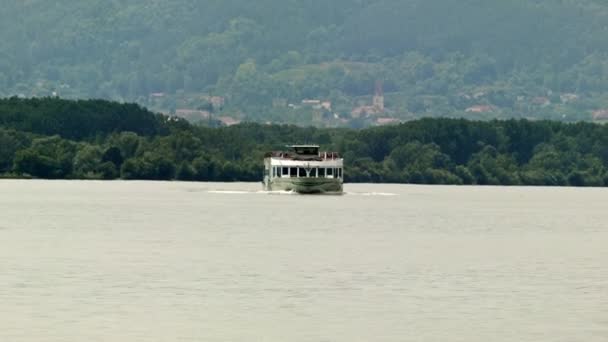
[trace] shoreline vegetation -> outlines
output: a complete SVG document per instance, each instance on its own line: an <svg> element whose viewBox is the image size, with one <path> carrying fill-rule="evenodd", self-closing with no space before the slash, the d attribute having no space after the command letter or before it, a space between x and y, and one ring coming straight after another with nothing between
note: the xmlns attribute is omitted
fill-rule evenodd
<svg viewBox="0 0 608 342"><path fill-rule="evenodd" d="M212 128L192 125L185 121L153 113L135 104L123 104L100 100L73 101L54 98L21 99L0 99L0 178L167 180L194 181L261 181L263 154L268 151L279 150L289 143L318 143L325 149L340 151L345 159L345 181L352 183L381 183L570 186L608 186L608 126L582 122L570 124L550 121L509 120L505 121L470 121L462 119L422 119L397 125L362 129L332 129L247 123L229 127Z"/></svg>

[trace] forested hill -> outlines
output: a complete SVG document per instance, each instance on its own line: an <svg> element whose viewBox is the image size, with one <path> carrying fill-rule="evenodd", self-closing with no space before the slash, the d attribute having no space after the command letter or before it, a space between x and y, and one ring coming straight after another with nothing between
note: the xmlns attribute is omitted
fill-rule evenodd
<svg viewBox="0 0 608 342"><path fill-rule="evenodd" d="M0 177L25 177L63 179L133 179L203 181L261 181L263 156L267 151L278 150L291 143L314 142L321 144L323 149L338 151L345 159L345 178L347 182L380 182L436 184L608 186L608 126L589 123L570 124L546 121L532 122L524 120L492 121L469 121L462 119L425 119L394 126L370 128L362 130L305 128L283 125L246 124L217 128L195 126L183 121L156 115L138 106L96 101L69 101L54 99L20 100L0 100ZM83 130L68 123L82 120L83 112L90 116L90 124ZM132 119L140 120L142 125L132 125Z"/></svg>
<svg viewBox="0 0 608 342"><path fill-rule="evenodd" d="M370 123L380 116L404 119L433 116L465 116L482 119L496 117L530 117L569 120L586 120L608 108L608 100L604 94L608 89L608 3L601 0L343 0L321 1L273 0L173 0L80 0L30 0L5 2L0 13L0 95L46 96L54 94L70 98L102 98L133 101L167 112L186 110L216 110L215 115L247 120L329 125L360 125ZM386 112L352 117L353 109L370 102L376 80L384 81ZM297 107L304 98L332 101L331 111L320 116L313 111ZM226 103L213 109L207 102L210 96L221 96Z"/></svg>

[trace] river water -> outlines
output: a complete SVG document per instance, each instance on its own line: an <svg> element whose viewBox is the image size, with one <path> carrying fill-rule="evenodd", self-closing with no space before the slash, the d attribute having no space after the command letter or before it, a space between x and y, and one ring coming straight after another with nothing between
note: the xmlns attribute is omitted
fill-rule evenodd
<svg viewBox="0 0 608 342"><path fill-rule="evenodd" d="M608 189L398 186L394 185L345 185L345 196L306 196L260 192L261 184L41 181L0 181L0 341L14 342L27 341L349 341L608 341Z"/></svg>

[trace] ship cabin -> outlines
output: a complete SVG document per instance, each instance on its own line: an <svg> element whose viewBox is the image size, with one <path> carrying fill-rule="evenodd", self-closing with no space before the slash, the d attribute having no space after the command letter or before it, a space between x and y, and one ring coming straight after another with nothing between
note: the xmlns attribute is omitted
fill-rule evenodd
<svg viewBox="0 0 608 342"><path fill-rule="evenodd" d="M265 176L271 179L288 178L323 178L339 180L343 180L343 160L337 152L321 152L319 145L290 145L288 151L278 151L267 153L265 157Z"/></svg>

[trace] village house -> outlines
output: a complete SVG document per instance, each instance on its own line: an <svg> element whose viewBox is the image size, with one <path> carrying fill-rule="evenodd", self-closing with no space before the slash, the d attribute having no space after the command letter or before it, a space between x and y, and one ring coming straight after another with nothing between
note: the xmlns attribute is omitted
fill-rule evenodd
<svg viewBox="0 0 608 342"><path fill-rule="evenodd" d="M376 124L379 125L386 125L397 124L401 123L401 120L394 118L386 117L383 117L376 119Z"/></svg>
<svg viewBox="0 0 608 342"><path fill-rule="evenodd" d="M475 99L479 99L485 96L486 96L486 92L482 91L477 91L479 92L476 92L471 96Z"/></svg>
<svg viewBox="0 0 608 342"><path fill-rule="evenodd" d="M384 96L381 91L377 91L376 95L372 98L372 105L365 105L354 108L351 112L351 117L356 118L367 116L374 116L379 115L385 113Z"/></svg>
<svg viewBox="0 0 608 342"><path fill-rule="evenodd" d="M321 109L321 100L313 99L305 99L301 101L302 106L306 107L310 107L314 109Z"/></svg>
<svg viewBox="0 0 608 342"><path fill-rule="evenodd" d="M490 105L476 105L466 109L465 112L470 113L487 113L492 112L494 111L494 107Z"/></svg>
<svg viewBox="0 0 608 342"><path fill-rule="evenodd" d="M565 93L560 95L560 101L565 104L568 103L576 101L580 97L576 94L572 93Z"/></svg>
<svg viewBox="0 0 608 342"><path fill-rule="evenodd" d="M177 109L175 112L174 116L179 117L193 122L210 119L209 118L210 116L210 112L201 110L185 109Z"/></svg>
<svg viewBox="0 0 608 342"><path fill-rule="evenodd" d="M324 101L316 99L305 99L301 101L301 103L303 107L309 107L313 109L318 110L322 109L327 111L331 111L332 109L332 102L330 101ZM294 106L290 105L290 108L296 108L296 106Z"/></svg>
<svg viewBox="0 0 608 342"><path fill-rule="evenodd" d="M240 124L242 122L239 120L237 120L232 117L228 116L221 116L216 119L219 121L224 125L227 126L232 126Z"/></svg>
<svg viewBox="0 0 608 342"><path fill-rule="evenodd" d="M358 118L367 116L371 116L375 115L380 114L384 111L375 106L371 106L367 105L368 106L361 106L354 108L351 112L351 117L354 118Z"/></svg>
<svg viewBox="0 0 608 342"><path fill-rule="evenodd" d="M221 109L225 104L225 99L224 97L216 96L211 96L209 99L209 101L212 105L214 109Z"/></svg>
<svg viewBox="0 0 608 342"><path fill-rule="evenodd" d="M549 106L551 103L550 99L546 97L536 97L532 99L531 103L535 105L537 105L543 107Z"/></svg>
<svg viewBox="0 0 608 342"><path fill-rule="evenodd" d="M330 101L324 101L322 102L321 103L321 108L326 110L327 111L331 111L332 109L332 102Z"/></svg>
<svg viewBox="0 0 608 342"><path fill-rule="evenodd" d="M312 106L316 105L320 105L321 101L316 99L305 99L301 101L302 105Z"/></svg>
<svg viewBox="0 0 608 342"><path fill-rule="evenodd" d="M201 98L211 104L214 110L221 110L225 104L225 98L220 96L202 96Z"/></svg>
<svg viewBox="0 0 608 342"><path fill-rule="evenodd" d="M592 112L592 117L594 121L608 122L608 109L600 109Z"/></svg>

